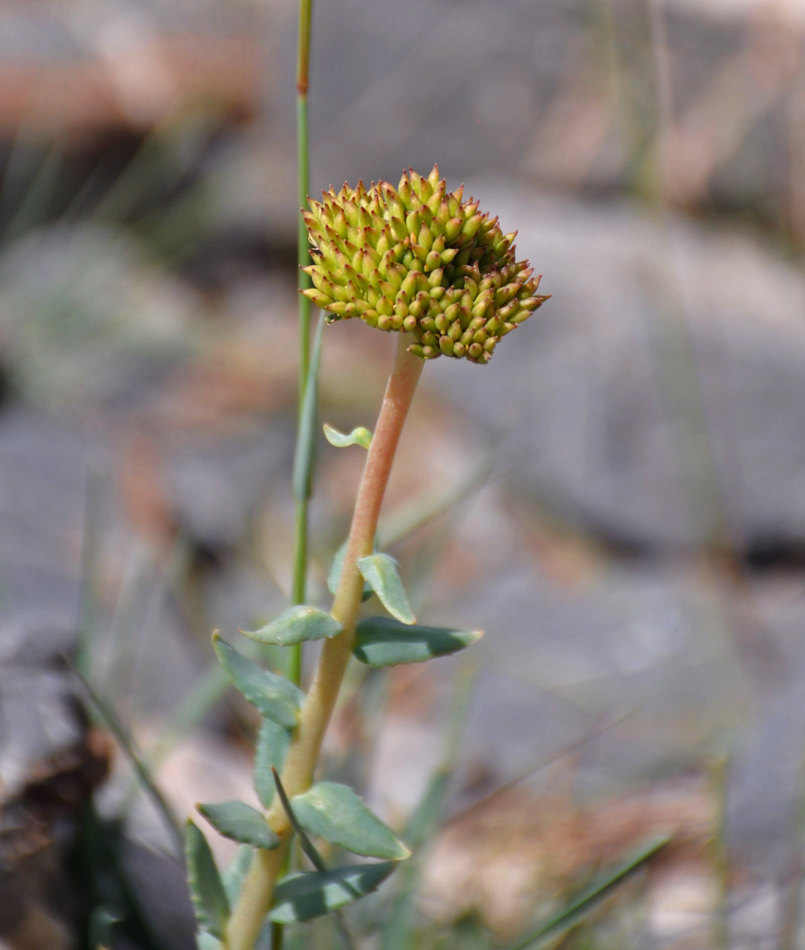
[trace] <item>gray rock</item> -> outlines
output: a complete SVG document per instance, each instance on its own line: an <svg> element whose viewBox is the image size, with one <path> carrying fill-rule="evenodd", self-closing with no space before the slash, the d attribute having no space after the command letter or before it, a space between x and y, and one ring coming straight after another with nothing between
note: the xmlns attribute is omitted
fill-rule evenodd
<svg viewBox="0 0 805 950"><path fill-rule="evenodd" d="M665 220L624 204L591 204L548 197L526 189L479 181L471 186L485 208L500 213L505 229L519 227L518 251L545 275L541 289L554 297L496 351L493 372L442 359L437 378L448 397L498 430L507 424L510 441L503 452L513 481L543 507L624 549L666 552L708 545L729 546L746 555L763 548L800 549L805 542L805 494L801 489L805 463L805 332L805 281L797 268L750 236L671 218Z"/></svg>
<svg viewBox="0 0 805 950"><path fill-rule="evenodd" d="M14 385L30 400L52 407L93 399L126 401L147 376L188 351L187 333L190 317L199 311L198 297L188 288L149 261L133 239L116 227L60 224L49 229L33 231L3 247L0 256L0 327Z"/></svg>
<svg viewBox="0 0 805 950"><path fill-rule="evenodd" d="M253 519L274 481L281 477L287 477L293 457L294 427L277 418L269 427L256 427L251 431L240 434L204 437L174 443L169 452L165 474L166 486L174 515L191 538L212 548L239 545L254 528Z"/></svg>
<svg viewBox="0 0 805 950"><path fill-rule="evenodd" d="M0 416L0 543L0 618L5 625L0 641L0 651L5 661L36 663L67 648L78 619L81 546L85 494L87 487L87 439L77 428L27 411L12 411ZM55 641L43 631L52 631Z"/></svg>
<svg viewBox="0 0 805 950"><path fill-rule="evenodd" d="M637 0L623 0L605 5L585 0L508 0L445 0L437 4L416 0L403 6L387 0L367 6L358 0L343 0L315 8L311 75L312 191L349 180L397 177L404 166L426 171L436 161L449 176L527 174L543 184L598 193L640 190L656 177L651 165L655 135L674 122L664 180L668 198L680 206L751 210L776 227L783 207L785 224L802 233L801 211L791 207L789 182L797 159L790 142L803 66L799 46L803 21L794 4L775 5L772 17L760 2L726 4L710 0L662 5L659 28L652 25L649 7ZM274 5L266 31L273 71L269 105L272 127L268 148L285 156L284 168L293 168L295 4ZM292 179L280 169L272 198L282 221L296 211ZM658 90L657 44L666 43L670 89ZM745 83L746 95L724 93ZM661 115L666 92L670 103L667 116Z"/></svg>

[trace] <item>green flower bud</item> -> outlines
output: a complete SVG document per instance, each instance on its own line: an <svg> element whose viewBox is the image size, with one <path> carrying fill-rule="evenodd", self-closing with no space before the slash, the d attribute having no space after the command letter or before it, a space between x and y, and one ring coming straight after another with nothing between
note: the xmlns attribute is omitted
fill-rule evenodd
<svg viewBox="0 0 805 950"><path fill-rule="evenodd" d="M454 350L453 341L447 336L441 336L439 339L439 346L442 354L448 356L453 356Z"/></svg>
<svg viewBox="0 0 805 950"><path fill-rule="evenodd" d="M514 242L516 232L504 235L497 220L479 211L477 200L463 201L463 187L449 194L436 165L426 179L411 170L404 172L397 187L382 181L367 188L361 181L353 190L346 183L338 193L331 187L318 202L308 199L309 210L302 212L311 245L312 265L306 268L313 286L302 291L313 303L327 311L331 319L347 319L357 316L371 326L388 331L405 331L414 337L409 351L426 360L443 355L486 363L500 338L530 316L548 298L537 294L540 278L535 276L527 261L516 261Z"/></svg>
<svg viewBox="0 0 805 950"><path fill-rule="evenodd" d="M435 269L439 268L442 262L441 259L441 255L436 251L434 250L427 253L425 260L425 271L429 273Z"/></svg>

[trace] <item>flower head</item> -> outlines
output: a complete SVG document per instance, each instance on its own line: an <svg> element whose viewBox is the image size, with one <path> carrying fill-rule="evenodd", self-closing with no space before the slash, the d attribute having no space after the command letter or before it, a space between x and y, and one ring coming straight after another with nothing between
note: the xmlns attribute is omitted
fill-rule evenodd
<svg viewBox="0 0 805 950"><path fill-rule="evenodd" d="M479 211L477 200L463 201L463 187L449 193L436 165L426 178L410 170L403 174L397 189L385 181L324 192L320 202L309 200L309 211L304 213L314 262L306 269L314 286L302 292L334 320L360 317L365 323L383 330L409 331L415 339L408 350L428 360L443 355L487 363L499 339L525 320L548 298L537 294L540 279L526 261L515 260L514 233L504 235L498 221Z"/></svg>

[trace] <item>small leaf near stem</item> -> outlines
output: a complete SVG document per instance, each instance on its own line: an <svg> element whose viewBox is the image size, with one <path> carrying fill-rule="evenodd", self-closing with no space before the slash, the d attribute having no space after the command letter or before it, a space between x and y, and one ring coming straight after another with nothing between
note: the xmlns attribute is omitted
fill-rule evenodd
<svg viewBox="0 0 805 950"><path fill-rule="evenodd" d="M405 624L389 617L377 616L363 619L357 623L353 654L362 662L373 667L378 667L420 662L453 653L472 644L482 636L482 631L465 631L456 629Z"/></svg>
<svg viewBox="0 0 805 950"><path fill-rule="evenodd" d="M329 443L335 447L340 448L348 447L354 445L358 445L366 449L370 447L372 435L370 431L364 427L356 427L349 433L343 433L331 426L325 423L323 429L325 437Z"/></svg>
<svg viewBox="0 0 805 950"><path fill-rule="evenodd" d="M314 879L315 875L291 875L284 880L289 882L289 892L293 897L292 904L298 903L300 890L310 889L305 892L312 896L318 894L320 886L326 888L328 870L323 859L299 823L288 799L276 769L271 769L278 797L293 828L299 838L302 849L318 873L318 884ZM333 911L335 926L345 950L353 950L353 942L340 912L335 905L325 911ZM280 909L285 899L280 891L281 883L275 893L275 903L274 912L277 916L268 915L275 927L290 922ZM355 900L362 895L352 888ZM349 881L341 881L349 888ZM314 904L317 899L313 897Z"/></svg>
<svg viewBox="0 0 805 950"><path fill-rule="evenodd" d="M410 606L399 572L396 560L387 554L379 553L360 558L357 563L361 574L390 614L403 624L414 624L416 619Z"/></svg>
<svg viewBox="0 0 805 950"><path fill-rule="evenodd" d="M279 846L280 840L269 828L261 812L241 801L229 801L220 803L202 804L197 805L198 810L221 835L242 844L248 844L258 848L273 849Z"/></svg>
<svg viewBox="0 0 805 950"><path fill-rule="evenodd" d="M310 606L297 605L290 608L274 621L255 631L241 631L245 636L262 643L284 646L296 645L304 641L334 637L342 631L342 626L327 612Z"/></svg>
<svg viewBox="0 0 805 950"><path fill-rule="evenodd" d="M308 832L353 853L390 860L405 860L412 853L381 820L374 815L351 788L343 784L331 782L318 782L305 792L295 797L291 803L297 823Z"/></svg>
<svg viewBox="0 0 805 950"><path fill-rule="evenodd" d="M269 916L269 920L287 923L307 921L340 908L375 890L398 866L396 862L379 862L343 867L323 872L314 872L291 875L278 886L276 892L277 901Z"/></svg>
<svg viewBox="0 0 805 950"><path fill-rule="evenodd" d="M287 728L292 729L297 725L298 713L303 697L302 692L286 678L262 669L241 654L220 637L217 630L213 636L213 645L219 661L225 673L235 687L249 703L256 707L261 716L270 719Z"/></svg>
<svg viewBox="0 0 805 950"><path fill-rule="evenodd" d="M334 596L337 594L340 585L344 564L344 559L346 554L347 542L345 541L337 550L334 556L327 580L328 591ZM364 585L362 593L362 601L368 600L372 595L372 589L368 583Z"/></svg>

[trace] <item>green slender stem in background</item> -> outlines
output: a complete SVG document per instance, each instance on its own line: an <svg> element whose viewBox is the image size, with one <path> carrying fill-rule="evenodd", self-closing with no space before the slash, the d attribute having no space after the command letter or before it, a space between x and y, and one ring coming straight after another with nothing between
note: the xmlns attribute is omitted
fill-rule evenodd
<svg viewBox="0 0 805 950"><path fill-rule="evenodd" d="M134 772L143 790L162 817L171 836L177 853L181 855L184 849L184 833L170 806L158 787L142 757L137 751L127 729L112 707L92 686L79 670L74 668L74 673L82 685L88 697L97 711L103 724L115 739Z"/></svg>
<svg viewBox="0 0 805 950"><path fill-rule="evenodd" d="M309 503L312 493L313 446L316 422L317 383L321 326L316 343L316 354L311 362L310 343L311 302L300 292L311 286L310 276L303 270L310 262L308 236L301 212L306 203L309 187L308 101L312 0L299 0L296 92L297 100L297 255L299 280L298 317L299 336L298 355L299 362L298 381L299 427L297 437L294 473L295 529L291 604L305 604L309 538ZM287 677L294 685L301 686L302 668L302 643L289 647ZM282 950L284 927L276 922L272 927L272 950ZM289 869L291 857L289 852L285 860L285 871Z"/></svg>
<svg viewBox="0 0 805 950"><path fill-rule="evenodd" d="M290 799L309 788L325 732L330 720L351 653L364 582L357 568L358 559L372 552L381 506L399 439L424 363L423 359L406 352L412 340L409 334L399 332L397 354L378 418L358 492L340 580L331 613L342 625L344 632L324 643L316 673L306 696L282 774L282 783ZM252 950L272 901L275 884L283 865L291 830L290 822L281 804L277 799L265 818L282 840L282 846L272 851L259 851L255 856L228 924L224 944L225 950Z"/></svg>
<svg viewBox="0 0 805 950"><path fill-rule="evenodd" d="M312 0L300 0L296 89L297 93L297 118L298 208L304 207L309 190L308 97ZM308 512L310 487L304 497L295 497L295 538L294 567L291 597L293 604L304 604L306 597L306 579L308 556ZM305 396L310 381L310 301L300 292L298 306L299 338L299 410L301 427ZM301 269L310 263L308 239L304 221L299 213L298 220L298 259L301 291L310 286L310 277ZM296 685L300 685L302 660L301 645L296 645L289 650L288 678ZM315 412L309 422L315 426Z"/></svg>
<svg viewBox="0 0 805 950"><path fill-rule="evenodd" d="M727 800L729 765L726 756L721 756L711 763L709 769L713 795L716 803L716 822L715 831L711 841L711 855L713 875L717 886L716 901L713 911L713 920L712 945L715 950L728 950L730 943L729 910L730 885L729 876L729 857L726 838Z"/></svg>

